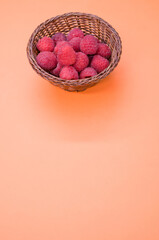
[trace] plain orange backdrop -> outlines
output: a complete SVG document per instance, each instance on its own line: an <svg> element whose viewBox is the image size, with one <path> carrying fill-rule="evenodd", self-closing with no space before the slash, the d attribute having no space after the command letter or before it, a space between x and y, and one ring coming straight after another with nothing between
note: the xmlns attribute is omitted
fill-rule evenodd
<svg viewBox="0 0 159 240"><path fill-rule="evenodd" d="M0 154L0 240L159 240L159 59L159 34L158 30L159 18L159 6L158 1L151 0L136 0L132 1L122 0L102 1L80 0L57 1L49 0L1 0L0 15L0 29L1 33L0 42ZM26 51L27 42L34 29L41 23L51 17L73 11L95 14L109 22L120 34L123 45L123 51L119 65L108 77L95 86L81 93L75 93L67 92L50 84L35 73L27 60Z"/></svg>

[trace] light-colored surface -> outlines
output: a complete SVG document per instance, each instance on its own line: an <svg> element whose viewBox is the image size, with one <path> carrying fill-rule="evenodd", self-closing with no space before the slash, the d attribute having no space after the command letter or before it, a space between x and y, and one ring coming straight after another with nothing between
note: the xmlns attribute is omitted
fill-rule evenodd
<svg viewBox="0 0 159 240"><path fill-rule="evenodd" d="M1 45L0 68L1 75L0 90L0 240L7 240L111 240L159 240L159 146L159 84L158 59L159 53L158 14L159 6L157 1L140 0L133 1L119 0L93 2L89 0L69 1L59 0L55 2L50 0L42 1L33 0L21 1L1 0L1 19L0 23L1 35L0 41ZM69 93L53 86L36 74L29 64L26 55L26 47L28 39L37 25L49 18L69 11L76 11L96 14L110 23L120 34L123 44L123 52L121 60L118 66L109 76L106 80L82 93Z"/></svg>

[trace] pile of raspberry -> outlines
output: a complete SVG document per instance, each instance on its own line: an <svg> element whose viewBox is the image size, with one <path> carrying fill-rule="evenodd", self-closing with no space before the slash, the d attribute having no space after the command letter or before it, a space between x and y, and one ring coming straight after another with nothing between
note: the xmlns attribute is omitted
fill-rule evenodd
<svg viewBox="0 0 159 240"><path fill-rule="evenodd" d="M109 60L111 56L111 51L107 44L100 42L95 36L91 35L84 35L81 29L75 28L69 31L67 36L61 32L54 34L51 38L46 36L42 38L38 41L36 46L39 51L39 53L36 58L38 65L43 69L49 72L49 73L62 79L70 80L75 79L82 79L94 76L101 72L109 66Z"/></svg>

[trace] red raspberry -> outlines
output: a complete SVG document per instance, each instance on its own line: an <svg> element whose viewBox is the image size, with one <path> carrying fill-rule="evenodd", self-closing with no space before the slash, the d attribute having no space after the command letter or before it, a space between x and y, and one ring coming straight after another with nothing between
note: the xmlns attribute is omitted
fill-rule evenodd
<svg viewBox="0 0 159 240"><path fill-rule="evenodd" d="M82 71L82 70L88 66L89 62L88 56L85 54L81 52L77 52L76 55L76 61L74 65L73 65L78 72Z"/></svg>
<svg viewBox="0 0 159 240"><path fill-rule="evenodd" d="M45 70L50 70L56 67L57 63L56 57L54 53L52 52L46 51L42 51L44 52L40 52L37 56L36 59L39 66Z"/></svg>
<svg viewBox="0 0 159 240"><path fill-rule="evenodd" d="M95 55L92 60L91 63L91 67L92 67L99 73L101 72L109 66L109 61L101 56L99 55Z"/></svg>
<svg viewBox="0 0 159 240"><path fill-rule="evenodd" d="M102 56L103 57L107 58L108 60L111 55L111 51L107 44L103 43L99 43L98 46L97 54Z"/></svg>
<svg viewBox="0 0 159 240"><path fill-rule="evenodd" d="M64 33L59 32L55 34L52 36L53 41L54 39L55 44L57 44L57 42L62 41L66 41L66 37Z"/></svg>
<svg viewBox="0 0 159 240"><path fill-rule="evenodd" d="M81 79L86 78L92 77L96 75L97 75L97 73L95 69L91 67L89 67L85 68L82 72L81 70L80 77Z"/></svg>
<svg viewBox="0 0 159 240"><path fill-rule="evenodd" d="M72 38L77 37L83 38L84 36L84 34L81 29L77 28L74 28L71 30L70 31L68 34L67 39L69 42Z"/></svg>
<svg viewBox="0 0 159 240"><path fill-rule="evenodd" d="M80 50L80 46L81 38L79 37L76 37L72 38L69 42L70 44L76 52L79 52Z"/></svg>
<svg viewBox="0 0 159 240"><path fill-rule="evenodd" d="M40 52L44 51L48 51L52 52L54 49L54 45L55 47L54 41L49 37L46 36L38 40L38 42L36 46L37 48Z"/></svg>
<svg viewBox="0 0 159 240"><path fill-rule="evenodd" d="M93 35L91 36L94 36L97 41L98 44L100 41L98 38ZM90 35L91 35L91 34L90 33Z"/></svg>
<svg viewBox="0 0 159 240"><path fill-rule="evenodd" d="M59 50L60 48L61 50L61 47L65 46L63 45L68 45L70 44L66 41L61 41L57 42L57 44L54 49L54 52L56 56Z"/></svg>
<svg viewBox="0 0 159 240"><path fill-rule="evenodd" d="M73 65L76 61L76 53L70 45L66 45L65 43L65 45L60 48L62 49L59 49L57 56L58 62L62 65Z"/></svg>
<svg viewBox="0 0 159 240"><path fill-rule="evenodd" d="M96 53L98 48L97 38L93 37L95 36L90 35L86 35L81 41L80 45L80 49L83 53L88 54L90 54L91 55Z"/></svg>
<svg viewBox="0 0 159 240"><path fill-rule="evenodd" d="M50 73L58 77L62 68L62 67L58 62L56 68L51 70Z"/></svg>
<svg viewBox="0 0 159 240"><path fill-rule="evenodd" d="M100 41L97 37L96 40L97 38L97 43L100 43Z"/></svg>
<svg viewBox="0 0 159 240"><path fill-rule="evenodd" d="M60 74L60 78L68 80L74 79L78 79L79 78L78 73L74 67L70 66L64 66L61 71Z"/></svg>

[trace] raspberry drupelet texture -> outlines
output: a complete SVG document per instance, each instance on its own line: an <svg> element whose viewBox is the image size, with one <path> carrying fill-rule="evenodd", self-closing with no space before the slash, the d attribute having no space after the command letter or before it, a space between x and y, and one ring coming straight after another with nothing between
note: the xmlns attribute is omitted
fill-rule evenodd
<svg viewBox="0 0 159 240"><path fill-rule="evenodd" d="M61 48L62 47L65 45L70 45L69 42L65 41L61 41L57 42L57 44L54 49L55 56L56 55L57 55L58 52Z"/></svg>
<svg viewBox="0 0 159 240"><path fill-rule="evenodd" d="M49 72L52 74L58 77L59 77L60 72L62 68L62 64L61 66L58 62L56 68L53 69Z"/></svg>
<svg viewBox="0 0 159 240"><path fill-rule="evenodd" d="M76 55L76 61L74 65L73 65L75 69L79 72L80 72L85 68L87 67L89 63L89 59L87 55L81 52L77 52Z"/></svg>
<svg viewBox="0 0 159 240"><path fill-rule="evenodd" d="M60 78L68 80L78 79L79 78L78 73L74 67L72 66L64 66L60 72Z"/></svg>
<svg viewBox="0 0 159 240"><path fill-rule="evenodd" d="M77 28L74 28L71 30L70 31L68 34L67 39L69 42L72 38L77 37L83 38L84 36L84 34L81 29Z"/></svg>
<svg viewBox="0 0 159 240"><path fill-rule="evenodd" d="M39 66L45 70L50 70L56 67L57 63L57 60L55 54L52 52L46 51L42 51L44 52L40 52L37 56L36 59Z"/></svg>
<svg viewBox="0 0 159 240"><path fill-rule="evenodd" d="M79 52L80 50L80 46L81 38L79 37L76 37L72 38L69 42L70 44L76 52Z"/></svg>
<svg viewBox="0 0 159 240"><path fill-rule="evenodd" d="M97 38L96 38L92 35L87 35L83 38L82 39L80 43L80 50L84 53L88 55L96 54L98 47L98 45Z"/></svg>
<svg viewBox="0 0 159 240"><path fill-rule="evenodd" d="M64 33L59 32L55 34L52 36L53 41L54 39L55 44L57 44L57 42L62 41L66 41L67 39Z"/></svg>
<svg viewBox="0 0 159 240"><path fill-rule="evenodd" d="M81 79L92 77L96 75L97 75L97 73L95 69L91 67L89 67L85 68L82 72L81 70L80 76L80 80Z"/></svg>
<svg viewBox="0 0 159 240"><path fill-rule="evenodd" d="M102 56L103 57L107 58L108 59L109 59L111 55L111 51L107 44L103 43L99 43L98 46L97 54Z"/></svg>
<svg viewBox="0 0 159 240"><path fill-rule="evenodd" d="M76 61L76 53L73 48L69 45L65 45L61 47L58 52L57 56L58 62L62 65L73 65Z"/></svg>
<svg viewBox="0 0 159 240"><path fill-rule="evenodd" d="M109 61L101 56L99 55L95 55L92 60L91 63L91 67L92 67L98 72L96 73L100 73L101 72L109 66Z"/></svg>
<svg viewBox="0 0 159 240"><path fill-rule="evenodd" d="M44 51L48 51L52 52L54 49L54 45L55 47L54 41L49 37L46 36L40 39L39 40L36 46L37 48L40 52Z"/></svg>

